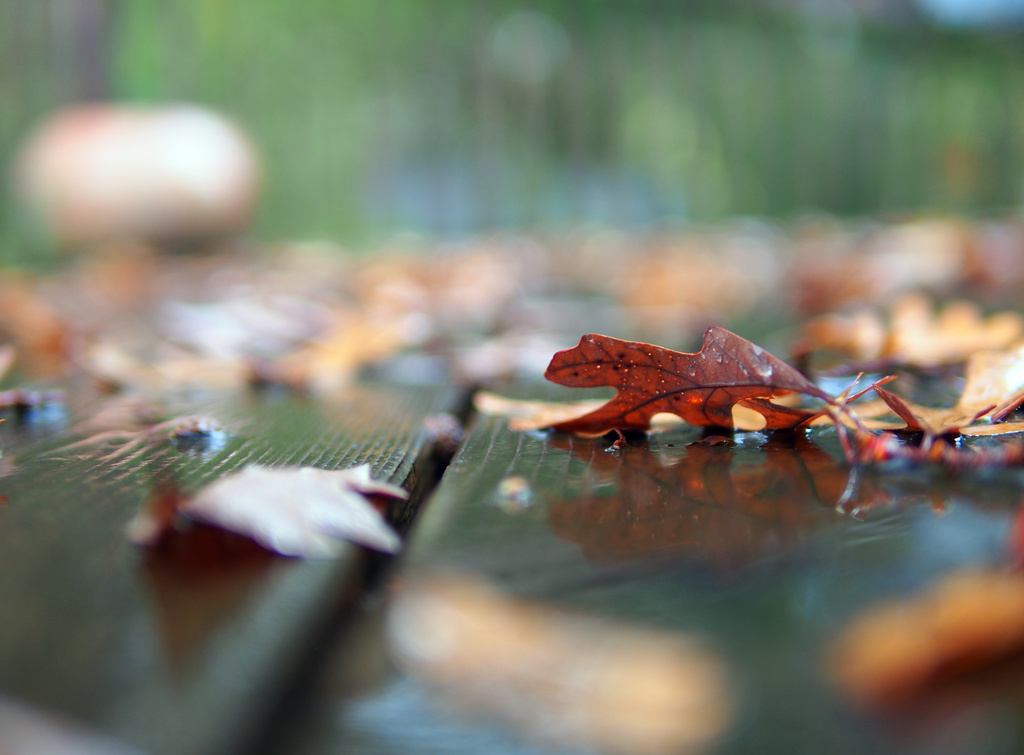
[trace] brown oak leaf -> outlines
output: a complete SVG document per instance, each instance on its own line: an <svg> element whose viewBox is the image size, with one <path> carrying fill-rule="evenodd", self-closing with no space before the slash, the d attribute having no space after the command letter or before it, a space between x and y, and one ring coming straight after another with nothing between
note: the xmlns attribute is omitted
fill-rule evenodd
<svg viewBox="0 0 1024 755"><path fill-rule="evenodd" d="M544 375L548 380L571 387L611 386L617 389L617 395L601 407L582 416L550 425L553 429L584 435L600 435L612 430L647 430L655 414L674 413L688 423L701 426L733 427L733 408L738 405L754 409L764 417L766 430L793 428L815 416L816 412L780 406L768 400L793 394L804 394L832 403L834 399L814 385L798 371L749 341L716 325L705 332L702 350L696 353L681 353L644 343L627 341L596 334L584 335L576 347L556 353Z"/></svg>

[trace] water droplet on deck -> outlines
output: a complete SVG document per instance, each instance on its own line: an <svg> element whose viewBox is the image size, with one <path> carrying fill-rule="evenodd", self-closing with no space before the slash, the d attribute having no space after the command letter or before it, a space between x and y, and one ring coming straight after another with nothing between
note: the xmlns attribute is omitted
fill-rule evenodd
<svg viewBox="0 0 1024 755"><path fill-rule="evenodd" d="M506 513L515 514L526 510L532 507L535 501L533 492L528 480L521 476L510 476L501 480L497 487L492 500L493 504Z"/></svg>

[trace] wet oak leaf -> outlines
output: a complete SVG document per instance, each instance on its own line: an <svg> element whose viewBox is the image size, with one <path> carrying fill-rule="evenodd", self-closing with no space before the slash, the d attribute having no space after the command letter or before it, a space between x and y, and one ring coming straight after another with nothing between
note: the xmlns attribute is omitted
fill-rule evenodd
<svg viewBox="0 0 1024 755"><path fill-rule="evenodd" d="M179 504L175 513L189 520L219 527L247 536L264 547L283 555L311 558L336 558L342 553L344 540L389 553L397 552L402 544L399 537L366 496L375 495L404 500L408 494L400 487L373 479L368 465L332 471L308 467L289 469L251 465L238 472L222 477ZM128 527L129 540L140 545L154 545L171 524L172 518L163 502L158 510L141 512Z"/></svg>
<svg viewBox="0 0 1024 755"><path fill-rule="evenodd" d="M815 412L778 407L766 400L800 393L829 402L835 401L796 370L756 345L725 329L715 326L706 331L701 352L683 353L644 343L627 341L596 334L584 335L576 347L556 353L544 375L548 380L571 387L615 387L618 394L601 407L582 416L550 425L556 430L584 435L600 435L612 430L648 430L655 414L671 412L692 425L734 427L733 410L737 405L754 409L764 416L766 429L790 429L816 416Z"/></svg>

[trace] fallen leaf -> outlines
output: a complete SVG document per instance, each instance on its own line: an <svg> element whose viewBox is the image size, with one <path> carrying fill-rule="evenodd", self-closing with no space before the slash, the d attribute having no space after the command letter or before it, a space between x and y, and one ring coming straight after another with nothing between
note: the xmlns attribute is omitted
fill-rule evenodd
<svg viewBox="0 0 1024 755"><path fill-rule="evenodd" d="M842 421L831 412L846 460L850 463L867 465L895 462L936 465L945 468L947 472L955 474L972 469L999 467L1019 467L1024 465L1024 442L1005 442L990 446L960 446L947 442L948 436L924 435L919 446L905 443L893 432L885 431L874 433L858 421L848 422Z"/></svg>
<svg viewBox="0 0 1024 755"><path fill-rule="evenodd" d="M836 351L859 362L878 359L884 350L886 334L883 318L873 311L862 310L848 315L831 313L817 317L807 322L803 327L804 347L809 350L820 351Z"/></svg>
<svg viewBox="0 0 1024 755"><path fill-rule="evenodd" d="M481 714L499 720L533 741L559 749L612 754L641 753L701 753L727 730L735 716L735 701L730 678L723 660L696 637L562 612L536 603L510 598L479 578L441 574L404 580L396 593L387 616L387 640L393 658L402 669L429 684L431 697L477 721Z"/></svg>
<svg viewBox="0 0 1024 755"><path fill-rule="evenodd" d="M771 404L768 399L799 393L828 401L833 399L815 386L799 372L756 345L720 327L711 327L706 331L701 352L680 353L649 344L629 341L593 334L583 336L576 347L555 354L545 374L546 379L571 387L611 386L617 388L617 395L601 407L583 416L551 424L554 429L584 435L599 435L612 430L648 430L654 415L665 412L675 414L691 425L733 427L733 407L739 404L753 408L764 417L766 429L792 428L813 417L817 413Z"/></svg>
<svg viewBox="0 0 1024 755"><path fill-rule="evenodd" d="M451 356L454 374L459 381L465 384L492 384L498 381L525 377L530 378L545 368L553 352L557 350L558 344L551 335L515 330L511 332L488 337L480 341L454 349Z"/></svg>
<svg viewBox="0 0 1024 755"><path fill-rule="evenodd" d="M893 393L880 387L873 388L884 402L906 425L905 429L912 432L923 432L928 436L955 435L981 417L995 409L994 405L985 406L975 413L969 413L969 407L954 406L950 409L924 407L912 404Z"/></svg>
<svg viewBox="0 0 1024 755"><path fill-rule="evenodd" d="M880 226L865 234L852 227L833 226L816 231L812 228L810 237L796 238L791 259L789 287L800 311L810 313L828 311L850 302L885 302L911 290L948 291L962 281L971 245L963 224L956 221L927 220Z"/></svg>
<svg viewBox="0 0 1024 755"><path fill-rule="evenodd" d="M147 537L152 542L143 560L144 573L154 602L154 618L169 661L188 663L207 646L210 636L237 616L238 610L250 600L279 556L245 536L214 526L198 523L177 522L179 508L186 499L173 479L162 479L155 485L146 506L151 522L145 522L143 517L136 517L137 531L131 534L137 538ZM150 533L143 532L142 527L150 527Z"/></svg>
<svg viewBox="0 0 1024 755"><path fill-rule="evenodd" d="M961 362L975 352L1007 348L1024 336L1024 318L1018 312L1001 312L984 319L977 305L964 301L952 302L935 314L931 302L924 296L911 295L898 302L892 311L890 334L881 356L922 367Z"/></svg>
<svg viewBox="0 0 1024 755"><path fill-rule="evenodd" d="M382 359L415 342L415 334L403 317L370 317L358 314L338 313L335 321L321 337L283 356L277 365L289 382L307 386L315 392L328 392L350 382L360 366Z"/></svg>
<svg viewBox="0 0 1024 755"><path fill-rule="evenodd" d="M162 333L174 343L185 346L198 355L224 360L256 355L266 357L283 354L304 344L322 333L329 315L327 308L310 301L273 291L244 295L228 295L214 302L194 303L174 300L164 303L160 326Z"/></svg>
<svg viewBox="0 0 1024 755"><path fill-rule="evenodd" d="M67 365L72 343L72 323L58 313L52 302L47 301L39 290L38 280L29 275L6 271L0 277L0 337L13 342L18 350L19 363L23 370L35 377L50 377L62 374Z"/></svg>
<svg viewBox="0 0 1024 755"><path fill-rule="evenodd" d="M936 313L931 300L920 294L910 294L899 300L890 310L888 326L879 312L861 311L848 316L829 314L810 321L803 330L810 349L839 351L859 362L873 362L874 367L901 365L927 369L949 364L962 363L977 352L1006 349L1024 337L1024 316L1016 312L1000 312L985 318L976 304L965 301L951 302Z"/></svg>
<svg viewBox="0 0 1024 755"><path fill-rule="evenodd" d="M248 375L244 361L240 359L202 356L176 348L151 360L131 354L118 343L100 340L87 345L77 359L78 366L105 389L115 391L130 387L156 396L182 387L233 388L244 384Z"/></svg>
<svg viewBox="0 0 1024 755"><path fill-rule="evenodd" d="M402 544L398 536L366 496L374 494L404 500L408 494L400 487L371 478L369 465L334 471L311 468L283 469L251 465L219 479L177 505L176 513L190 520L220 527L249 537L261 545L282 555L315 558L336 558L342 551L341 541L346 540L388 553L397 552ZM138 545L152 545L165 533L172 518L165 499L157 499L161 508L141 512L128 527L129 540Z"/></svg>
<svg viewBox="0 0 1024 755"><path fill-rule="evenodd" d="M1024 343L1006 351L980 352L972 355L968 361L964 386L956 405L949 408L935 408L918 405L879 387L873 387L887 407L905 422L905 429L935 436L955 434L972 435L993 435L1024 431L1024 422L1001 422L1017 405L1024 380ZM879 412L867 413L862 408L859 414L863 417L880 416ZM978 420L987 417L993 420L988 424L975 424Z"/></svg>
<svg viewBox="0 0 1024 755"><path fill-rule="evenodd" d="M628 265L622 266L619 275L611 276L606 284L611 286L630 323L645 333L661 336L692 329L726 317L732 317L752 310L773 294L775 287L771 285L780 276L778 252L768 240L720 233L695 233L681 239L657 238L632 254Z"/></svg>
<svg viewBox="0 0 1024 755"><path fill-rule="evenodd" d="M827 663L830 676L844 693L860 705L881 706L907 699L933 682L1002 660L1024 648L1024 574L990 571L952 573L923 595L890 602L869 609L851 622L834 643Z"/></svg>

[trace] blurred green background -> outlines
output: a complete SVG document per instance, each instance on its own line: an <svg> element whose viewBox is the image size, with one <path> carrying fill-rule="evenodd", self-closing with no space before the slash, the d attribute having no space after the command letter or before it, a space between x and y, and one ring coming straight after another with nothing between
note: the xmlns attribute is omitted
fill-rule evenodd
<svg viewBox="0 0 1024 755"><path fill-rule="evenodd" d="M247 127L265 159L265 188L256 232L262 239L327 238L357 243L401 230L458 235L498 227L555 228L589 223L636 229L749 214L784 218L811 211L853 215L943 211L987 214L1017 207L1024 194L1024 40L1020 27L945 28L907 2L700 2L681 0L395 0L302 0L7 0L0 4L0 168L8 176L16 146L31 126L58 105L99 97L138 101L187 100L210 104ZM17 210L6 194L0 212L4 252L10 259L24 244Z"/></svg>

